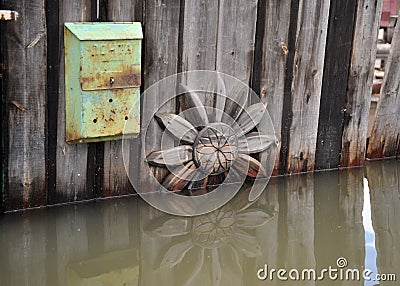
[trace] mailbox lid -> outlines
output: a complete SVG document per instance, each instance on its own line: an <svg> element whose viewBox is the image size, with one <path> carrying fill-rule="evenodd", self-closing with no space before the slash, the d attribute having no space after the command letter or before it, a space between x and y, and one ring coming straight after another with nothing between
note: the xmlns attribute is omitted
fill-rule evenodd
<svg viewBox="0 0 400 286"><path fill-rule="evenodd" d="M78 23L65 23L65 27L81 41L111 40L125 40L142 39L143 37L142 30L140 22L120 22L116 23L110 22L80 22Z"/></svg>
<svg viewBox="0 0 400 286"><path fill-rule="evenodd" d="M106 41L85 41L81 43L81 47L80 56L81 60L80 65L80 81L82 90L91 90L108 89L121 88L140 87L141 81L141 42L137 40L110 40Z"/></svg>

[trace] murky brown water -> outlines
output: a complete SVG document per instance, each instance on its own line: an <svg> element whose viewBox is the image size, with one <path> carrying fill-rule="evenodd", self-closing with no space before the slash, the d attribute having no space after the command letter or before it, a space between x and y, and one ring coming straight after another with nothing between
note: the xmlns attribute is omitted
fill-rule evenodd
<svg viewBox="0 0 400 286"><path fill-rule="evenodd" d="M229 204L211 214L194 218L184 218L165 215L150 207L137 198L113 200L0 216L0 285L108 285L326 285L379 285L378 281L358 281L346 280L346 269L358 269L360 274L366 268L371 270L371 279L376 278L376 274L395 274L400 280L400 161L372 162L366 168L339 172L332 172L273 179L260 199L253 205L247 205L240 195ZM307 273L303 269L315 269L316 278L307 279ZM321 277L322 269L337 268L337 276L325 272ZM337 258L345 258L348 265L341 268L337 265ZM281 269L287 270L279 276L287 281L280 279L277 272L270 273L271 269ZM380 282L380 285L396 285L400 282ZM257 279L257 271L261 275L264 280ZM301 281L295 281L297 272Z"/></svg>

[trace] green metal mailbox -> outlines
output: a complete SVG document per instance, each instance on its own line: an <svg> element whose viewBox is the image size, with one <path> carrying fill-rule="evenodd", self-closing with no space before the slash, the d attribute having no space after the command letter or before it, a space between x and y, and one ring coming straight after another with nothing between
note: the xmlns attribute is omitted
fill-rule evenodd
<svg viewBox="0 0 400 286"><path fill-rule="evenodd" d="M140 23L112 23L98 22L96 23L65 23L64 32L65 60L65 89L66 111L66 142L71 143L85 143L121 139L123 131L126 136L135 137L139 134L140 126L140 95L141 71L141 51L142 31ZM124 131L125 122L127 126Z"/></svg>

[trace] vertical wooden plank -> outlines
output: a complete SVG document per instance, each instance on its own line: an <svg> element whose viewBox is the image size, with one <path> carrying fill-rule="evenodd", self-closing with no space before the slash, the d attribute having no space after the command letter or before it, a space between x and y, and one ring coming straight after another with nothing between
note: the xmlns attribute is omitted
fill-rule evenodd
<svg viewBox="0 0 400 286"><path fill-rule="evenodd" d="M368 119L372 89L376 51L377 35L379 27L379 21L382 8L382 1L368 0L358 0L356 24L354 33L352 59L351 58L350 73L348 88L346 110L345 122L342 140L342 148L340 162L340 166L346 167L363 165L365 157L368 123Z"/></svg>
<svg viewBox="0 0 400 286"><path fill-rule="evenodd" d="M289 30L290 18L291 0L275 0L273 1L259 1L259 5L257 13L257 26L256 47L254 61L253 90L260 95L262 101L267 104L267 109L272 120L278 141L281 141L281 136L282 116L284 92L285 75ZM279 162L279 148L277 151L278 156L276 160L274 174L278 174Z"/></svg>
<svg viewBox="0 0 400 286"><path fill-rule="evenodd" d="M294 47L289 46L289 49L295 49L293 67L293 80L291 84L291 101L289 107L290 126L285 127L289 137L287 155L280 160L288 159L285 169L287 173L294 173L314 170L319 111L324 61L326 40L330 1L306 1L300 0L298 8L298 18L296 30L296 39Z"/></svg>
<svg viewBox="0 0 400 286"><path fill-rule="evenodd" d="M57 148L57 120L53 120L58 117L59 84L60 80L60 30L60 0L46 0L47 40L47 45L52 48L47 49L47 70L46 95L47 99L46 114L47 138L46 161L47 186L48 196L47 203L50 204L57 202L56 184L57 164L56 160Z"/></svg>
<svg viewBox="0 0 400 286"><path fill-rule="evenodd" d="M3 1L6 6L19 12L21 16L18 21L9 22L4 27L4 40L6 45L5 56L7 64L8 81L6 93L6 101L7 105L5 117L8 122L8 140L7 149L8 158L6 175L7 179L5 192L6 210L11 210L42 205L46 204L47 196L46 192L45 147L46 141L45 130L46 99L45 95L46 85L46 33L45 0L36 0L34 1Z"/></svg>
<svg viewBox="0 0 400 286"><path fill-rule="evenodd" d="M126 0L114 0L112 1L108 1L108 8L107 15L109 21L123 21L127 22L138 21L142 21L142 8L143 0L132 0L134 1Z"/></svg>
<svg viewBox="0 0 400 286"><path fill-rule="evenodd" d="M90 21L91 17L91 0L74 0L72 1L60 0L60 45L61 49L60 56L60 75L57 126L57 139L56 162L56 199L55 203L74 201L91 198L93 197L93 193L86 188L87 162L88 149L87 144L82 144L68 145L65 140L65 102L64 63L63 36L63 26L65 22L73 22Z"/></svg>
<svg viewBox="0 0 400 286"><path fill-rule="evenodd" d="M199 70L215 70L216 66L217 41L218 31L219 1L189 1L185 3L184 12L184 21L182 46L182 71ZM190 88L190 83L187 84Z"/></svg>
<svg viewBox="0 0 400 286"><path fill-rule="evenodd" d="M399 117L400 111L400 38L400 26L399 21L396 25L392 42L391 51L386 67L383 87L377 107L376 114L367 153L367 158L380 158L398 156L400 155L400 121Z"/></svg>
<svg viewBox="0 0 400 286"><path fill-rule="evenodd" d="M217 71L229 74L248 84L249 84L251 73L253 69L257 12L257 0L245 1L247 0L236 0L232 1L226 0L220 0L219 8L216 59L216 69Z"/></svg>
<svg viewBox="0 0 400 286"><path fill-rule="evenodd" d="M144 49L145 53L144 72L144 87L145 89L162 79L177 72L178 59L180 55L178 47L178 41L180 29L181 4L179 0L169 1L164 1L150 0L145 2L144 25ZM168 94L164 91L160 91L156 98L143 97L141 114L142 118L141 142L142 144L139 164L141 170L140 183L148 189L149 184L147 182L149 174L145 173L147 169L146 163L144 159L146 155L143 142L146 142L148 152L154 151L160 149L160 142L154 138L160 138L162 131L159 126L154 120L150 121L153 115L153 111L157 110L170 94ZM174 113L176 108L175 102L169 102L159 111ZM156 178L163 178L165 174L166 169L156 167L152 170ZM149 128L144 131L144 124L150 122ZM173 140L170 140L169 144L173 145Z"/></svg>
<svg viewBox="0 0 400 286"><path fill-rule="evenodd" d="M122 141L111 141L104 143L104 196L123 195L134 192L129 181L125 168L122 155ZM107 20L115 22L124 21L132 22L133 21L142 21L141 17L142 11L142 1L140 0L131 1L125 0L119 0L115 1L108 1ZM134 141L138 144L138 140Z"/></svg>
<svg viewBox="0 0 400 286"><path fill-rule="evenodd" d="M330 7L326 50L325 55L325 62L323 76L319 117L315 167L317 169L324 169L337 168L339 164L342 143L343 128L345 121L349 119L346 115L347 88L349 77L349 70L352 48L356 9L357 5L356 1L350 0L341 0L339 1L331 1Z"/></svg>
<svg viewBox="0 0 400 286"><path fill-rule="evenodd" d="M5 120L5 95L4 97L5 92L6 76L5 69L4 40L3 23L4 22L0 21L0 118L2 118L1 128L0 133L0 164L1 168L0 181L0 215L4 210L4 199L5 183L5 179L6 157L7 159L6 150L6 139L5 141L7 130L7 120ZM0 7L3 8L1 4L0 2Z"/></svg>

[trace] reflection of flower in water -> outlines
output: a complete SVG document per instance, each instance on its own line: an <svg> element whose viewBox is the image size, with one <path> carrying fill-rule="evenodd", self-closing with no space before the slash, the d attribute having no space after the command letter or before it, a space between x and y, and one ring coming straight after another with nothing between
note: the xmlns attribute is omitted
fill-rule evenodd
<svg viewBox="0 0 400 286"><path fill-rule="evenodd" d="M160 257L158 262L155 268L174 268L180 265L191 268L185 271L187 278L184 285L190 285L194 280L199 279L201 271L209 271L208 264L211 264L212 277L211 277L213 285L220 285L222 277L222 267L229 267L231 275L235 275L242 276L241 255L246 257L253 258L261 255L261 248L254 234L254 230L264 225L273 218L274 213L269 214L262 210L256 209L249 209L236 211L230 203L215 211L208 214L193 218L180 218L174 217L157 224L149 231L152 236L174 238L174 241ZM187 263L183 262L187 259Z"/></svg>
<svg viewBox="0 0 400 286"><path fill-rule="evenodd" d="M185 93L181 96L182 115L158 113L154 116L162 126L180 142L179 146L170 149L157 151L148 154L147 161L150 165L168 168L171 172L162 183L164 187L175 192L184 190L185 188L190 190L220 184L231 168L237 173L253 178L260 176L267 177L266 172L262 164L252 154L260 153L277 144L274 134L262 134L258 132L252 132L263 118L266 108L262 102L243 108L248 99L248 87L239 86L235 88L229 98L224 94L215 93L212 103L204 104L197 93L184 86ZM223 79L214 85L220 85L225 89Z"/></svg>

